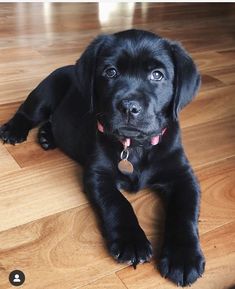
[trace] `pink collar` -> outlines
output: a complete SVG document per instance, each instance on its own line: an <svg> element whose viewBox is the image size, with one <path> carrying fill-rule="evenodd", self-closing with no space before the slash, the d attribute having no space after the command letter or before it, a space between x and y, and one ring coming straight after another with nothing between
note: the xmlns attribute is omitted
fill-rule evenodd
<svg viewBox="0 0 235 289"><path fill-rule="evenodd" d="M159 135L153 136L151 139L151 144L153 145L157 145L159 143L161 135L162 137L165 132L166 132L167 128L164 128ZM131 139L129 138L127 138L123 141L121 141L124 147L124 149L125 149L130 146L131 142ZM102 133L104 133L104 128L102 124L98 121L97 122L97 126L98 130Z"/></svg>

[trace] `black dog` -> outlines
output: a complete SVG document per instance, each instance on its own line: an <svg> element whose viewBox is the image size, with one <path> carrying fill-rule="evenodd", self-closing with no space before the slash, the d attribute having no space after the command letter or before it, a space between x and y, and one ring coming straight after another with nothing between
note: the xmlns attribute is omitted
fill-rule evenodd
<svg viewBox="0 0 235 289"><path fill-rule="evenodd" d="M111 35L98 36L88 47L76 64L60 68L52 73L33 90L11 120L0 128L1 139L5 142L13 144L26 140L29 130L43 122L38 134L39 142L44 149L59 147L75 160L84 165L84 182L85 190L100 219L109 251L116 260L134 265L148 261L152 255L151 245L141 228L130 204L120 192L120 188L130 191L137 191L145 187L162 192L167 208L164 242L158 266L161 274L179 285L183 286L191 284L203 273L205 261L199 244L198 225L200 190L198 183L182 148L178 118L179 111L192 100L200 85L200 76L192 59L180 45L149 32L137 30L129 30Z"/></svg>

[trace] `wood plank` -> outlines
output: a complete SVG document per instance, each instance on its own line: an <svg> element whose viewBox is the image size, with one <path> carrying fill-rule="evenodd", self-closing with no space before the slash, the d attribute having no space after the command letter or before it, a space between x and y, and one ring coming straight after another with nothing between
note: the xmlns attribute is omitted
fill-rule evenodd
<svg viewBox="0 0 235 289"><path fill-rule="evenodd" d="M43 58L40 53L39 53L35 50L28 48L24 47L23 49L20 49L16 47L14 48L1 48L0 63L5 65L9 63L10 62L23 62L31 60L35 58L40 59L40 58L42 59Z"/></svg>
<svg viewBox="0 0 235 289"><path fill-rule="evenodd" d="M78 166L71 161L65 162L57 161L24 169L1 176L0 183L0 201L1 205L0 216L0 231L6 230L13 227L62 211L87 203L84 193L82 193L81 172Z"/></svg>
<svg viewBox="0 0 235 289"><path fill-rule="evenodd" d="M200 90L200 92L211 89L216 89L216 88L225 86L223 82L218 79L217 78L203 72L203 74L201 74L201 80L202 84Z"/></svg>
<svg viewBox="0 0 235 289"><path fill-rule="evenodd" d="M17 171L21 168L20 167L11 155L7 150L6 148L1 145L0 146L0 157L1 171L1 175L8 174L8 173L13 171Z"/></svg>
<svg viewBox="0 0 235 289"><path fill-rule="evenodd" d="M111 289L109 288L116 289L126 289L126 287L121 281L115 274L113 274L104 277L88 285L83 286L82 289Z"/></svg>
<svg viewBox="0 0 235 289"><path fill-rule="evenodd" d="M235 220L235 157L232 157L207 166L196 169L196 174L201 184L201 205L199 222L200 222L199 229L200 227L200 232L204 233L212 230L218 227L222 226Z"/></svg>
<svg viewBox="0 0 235 289"><path fill-rule="evenodd" d="M182 136L185 149L187 155L190 161L194 168L200 166L204 165L211 162L215 162L235 155L235 117L229 117L227 118L221 119L193 126L193 130L190 126L185 128L184 127Z"/></svg>
<svg viewBox="0 0 235 289"><path fill-rule="evenodd" d="M218 53L217 51L213 52L212 51L208 52L204 52L206 51L198 53L193 53L192 55L194 60L197 64L201 71L206 72L213 70L230 67L235 65L235 59L232 54L232 51L229 55L229 53Z"/></svg>
<svg viewBox="0 0 235 289"><path fill-rule="evenodd" d="M224 83L228 85L230 85L235 84L235 65L233 66L232 66L224 68L219 68L215 70L213 70L209 72L211 76L215 77L215 78L219 79Z"/></svg>
<svg viewBox="0 0 235 289"><path fill-rule="evenodd" d="M1 246L0 255L1 262L0 271L0 288L8 289L12 287L8 282L8 273L17 268L21 269L26 275L25 289L32 289L32 286L37 289L54 288L72 289L79 288L111 273L118 269L124 268L126 265L117 264L107 253L93 213L89 207L81 206L77 208L33 222L24 226L21 226L5 232L0 232L0 242ZM61 254L65 257L60 258Z"/></svg>
<svg viewBox="0 0 235 289"><path fill-rule="evenodd" d="M190 127L208 122L217 121L220 119L226 118L231 116L232 118L235 114L235 101L234 92L235 86L231 85L232 86L223 87L205 91L200 92L196 97L193 102L183 109L180 115L181 127L183 128ZM215 133L217 130L215 128Z"/></svg>

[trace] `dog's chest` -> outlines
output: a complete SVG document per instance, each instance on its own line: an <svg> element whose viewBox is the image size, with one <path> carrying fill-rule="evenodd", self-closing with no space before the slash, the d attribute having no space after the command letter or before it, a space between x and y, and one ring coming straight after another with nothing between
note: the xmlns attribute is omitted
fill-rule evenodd
<svg viewBox="0 0 235 289"><path fill-rule="evenodd" d="M126 190L132 192L136 192L143 188L147 186L147 183L150 176L149 163L149 154L144 151L143 148L138 148L130 150L128 161L129 162L133 165L133 172L129 173L124 173L120 171L119 170L118 179L118 188L124 190Z"/></svg>

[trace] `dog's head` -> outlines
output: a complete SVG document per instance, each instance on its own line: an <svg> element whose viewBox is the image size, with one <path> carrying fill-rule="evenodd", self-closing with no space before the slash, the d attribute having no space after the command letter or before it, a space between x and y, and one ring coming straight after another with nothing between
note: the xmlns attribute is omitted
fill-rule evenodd
<svg viewBox="0 0 235 289"><path fill-rule="evenodd" d="M176 120L181 109L192 100L200 84L200 76L192 59L180 45L160 37L150 32L138 30L129 30L110 35L99 36L91 43L77 63L77 69L79 85L92 110L96 115L103 128L105 133L112 135L121 140L129 138L139 142L152 138L160 133L167 125L169 121Z"/></svg>

